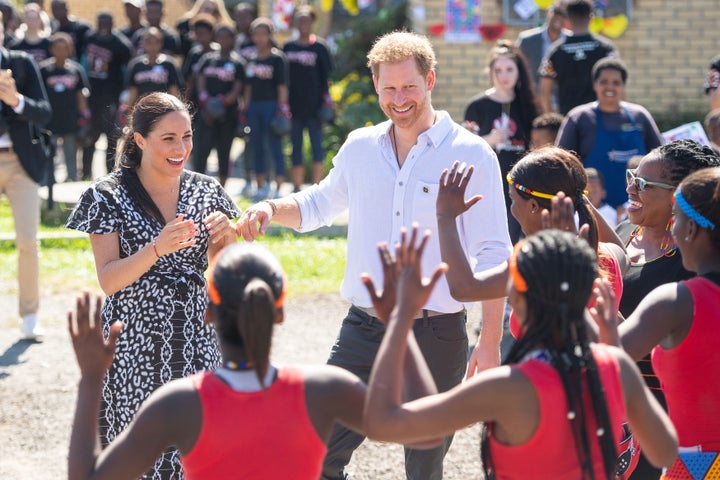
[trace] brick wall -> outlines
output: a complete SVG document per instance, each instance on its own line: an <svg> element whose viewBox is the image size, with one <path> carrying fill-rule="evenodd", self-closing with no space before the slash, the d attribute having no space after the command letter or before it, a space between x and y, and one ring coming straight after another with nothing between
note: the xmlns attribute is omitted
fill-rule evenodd
<svg viewBox="0 0 720 480"><path fill-rule="evenodd" d="M709 60L720 52L720 8L717 0L634 0L632 18L626 31L620 38L613 40L630 72L626 90L628 101L642 104L654 114L664 114L707 111L707 102L702 87ZM490 86L487 70L488 55L491 43L483 41L479 44L447 44L441 36L431 37L438 57L438 82L433 93L433 103L438 108L448 110L456 120L461 120L468 99ZM482 23L501 23L501 6L499 0L482 0ZM426 0L426 26L443 22L445 0ZM514 40L521 29L508 26L505 36Z"/></svg>
<svg viewBox="0 0 720 480"><path fill-rule="evenodd" d="M113 15L116 28L122 27L127 23L122 0L66 0L70 14L90 22L94 27L97 13L101 10L109 10ZM164 4L165 16L165 23L173 27L177 21L190 7L193 3L192 0L165 0ZM46 0L46 9L50 15L50 0Z"/></svg>

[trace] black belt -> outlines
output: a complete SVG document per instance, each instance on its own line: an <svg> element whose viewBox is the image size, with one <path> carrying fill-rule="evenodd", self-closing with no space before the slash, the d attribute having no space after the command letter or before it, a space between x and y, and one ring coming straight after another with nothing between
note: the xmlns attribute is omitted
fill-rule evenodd
<svg viewBox="0 0 720 480"><path fill-rule="evenodd" d="M8 153L13 151L12 147L0 147L0 153Z"/></svg>

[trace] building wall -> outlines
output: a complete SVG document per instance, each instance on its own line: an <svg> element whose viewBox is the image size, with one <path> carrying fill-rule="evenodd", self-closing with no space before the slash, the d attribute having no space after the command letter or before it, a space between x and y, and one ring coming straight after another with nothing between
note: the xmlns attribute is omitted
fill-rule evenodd
<svg viewBox="0 0 720 480"><path fill-rule="evenodd" d="M110 11L114 17L114 24L116 28L124 26L127 22L124 12L124 8L122 0L66 0L70 14L90 22L94 27L97 14L102 10ZM173 27L177 21L186 11L190 9L193 2L192 0L164 0L165 23ZM50 0L46 0L46 10L50 16Z"/></svg>
<svg viewBox="0 0 720 480"><path fill-rule="evenodd" d="M628 101L642 104L656 115L668 115L707 111L707 101L702 87L706 70L712 57L720 53L720 5L717 0L634 0L633 15L626 31L620 38L613 40L629 70L626 94ZM449 111L456 120L461 120L466 104L471 97L490 86L487 64L492 43L484 41L478 44L447 44L441 36L431 36L438 58L438 80L433 95L433 102L436 107ZM443 22L445 0L426 0L426 27ZM482 23L501 23L501 0L482 0ZM505 37L515 40L521 28L508 26Z"/></svg>

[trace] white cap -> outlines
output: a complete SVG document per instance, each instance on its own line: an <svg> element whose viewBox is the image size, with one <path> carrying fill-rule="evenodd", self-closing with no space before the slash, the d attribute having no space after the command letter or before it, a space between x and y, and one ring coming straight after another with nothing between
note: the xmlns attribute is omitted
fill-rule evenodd
<svg viewBox="0 0 720 480"><path fill-rule="evenodd" d="M123 3L126 4L130 4L138 8L142 8L146 5L145 4L144 0L123 0Z"/></svg>

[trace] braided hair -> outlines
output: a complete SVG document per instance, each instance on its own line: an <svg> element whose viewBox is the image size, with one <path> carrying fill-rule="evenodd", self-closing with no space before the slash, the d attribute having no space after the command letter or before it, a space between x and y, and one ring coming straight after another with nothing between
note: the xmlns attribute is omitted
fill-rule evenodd
<svg viewBox="0 0 720 480"><path fill-rule="evenodd" d="M677 185L686 177L693 172L703 168L720 166L720 157L709 147L701 144L696 141L688 139L681 139L660 146L652 150L647 156L659 158L667 180L673 185Z"/></svg>
<svg viewBox="0 0 720 480"><path fill-rule="evenodd" d="M597 221L593 212L588 206L584 198L584 193L587 188L587 175L581 162L573 152L555 146L547 146L533 150L526 155L511 169L509 176L515 182L528 188L533 191L541 192L553 195L561 191L573 201L574 208L578 214L580 225L589 224L588 242L597 252L598 240L598 230ZM534 199L542 209L551 210L551 200L533 196L521 190L516 191L524 199Z"/></svg>
<svg viewBox="0 0 720 480"><path fill-rule="evenodd" d="M525 282L528 290L524 293L527 304L526 332L514 344L503 363L507 365L521 362L533 350L541 349L547 352L551 366L558 372L564 389L569 409L568 416L574 437L577 456L584 478L595 479L590 444L599 440L606 478L613 478L616 466L617 454L604 393L599 373L588 342L584 314L598 271L596 252L585 241L570 233L557 230L542 230L524 240L518 249L515 263L518 273ZM487 479L493 476L486 428L483 432L482 457ZM588 420L592 414L601 431L588 432ZM593 411L586 411L582 393L587 389L591 401Z"/></svg>
<svg viewBox="0 0 720 480"><path fill-rule="evenodd" d="M285 276L277 259L267 249L257 244L237 243L224 248L218 255L211 269L208 284L208 290L210 298L209 307L214 314L216 331L221 342L242 349L245 355L247 364L252 365L262 386L269 364L269 360L273 327L278 316L281 312L285 289Z"/></svg>

